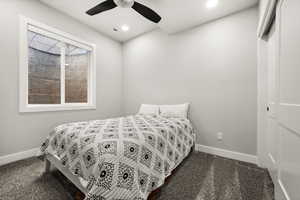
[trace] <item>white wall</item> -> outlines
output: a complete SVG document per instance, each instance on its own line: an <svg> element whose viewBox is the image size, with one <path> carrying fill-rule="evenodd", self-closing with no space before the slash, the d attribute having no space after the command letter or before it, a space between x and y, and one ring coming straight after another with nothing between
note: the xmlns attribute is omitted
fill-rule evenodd
<svg viewBox="0 0 300 200"><path fill-rule="evenodd" d="M265 11L266 11L267 5L268 4L270 0L259 0L259 23L262 19L262 17Z"/></svg>
<svg viewBox="0 0 300 200"><path fill-rule="evenodd" d="M127 114L136 113L140 103L169 104L187 102L191 103L190 117L198 131L197 143L210 146L256 155L256 142L257 82L257 71L256 66L257 58L256 31L258 20L258 8L253 8L201 26L191 30L173 35L168 35L159 30L143 35L124 44L123 50L124 74L124 109ZM216 137L219 130L225 134L223 142L218 142Z"/></svg>
<svg viewBox="0 0 300 200"><path fill-rule="evenodd" d="M42 4L35 0L0 0L0 25L1 29L0 34L0 156L14 153L38 147L42 141L48 134L52 127L63 122L103 118L122 115L121 107L122 89L122 45L100 34L88 27L57 11ZM84 40L97 44L97 110L83 111L50 112L21 114L19 113L18 98L18 75L19 33L19 14L21 14L74 35Z"/></svg>
<svg viewBox="0 0 300 200"><path fill-rule="evenodd" d="M11 154L37 147L55 125L66 122L119 116L123 114L122 107L127 114L132 114L136 112L140 103L181 103L187 101L191 103L191 118L198 131L197 143L256 155L256 41L255 34L257 23L258 9L254 8L207 24L185 32L173 35L168 35L158 30L132 40L124 44L122 58L122 45L100 34L88 27L65 15L34 0L0 0L0 24L1 28L0 45L0 156ZM79 111L47 112L20 114L18 108L18 92L19 14L21 14L74 35L97 45L97 110ZM224 132L224 142L217 142L215 134L220 131ZM124 84L122 89L122 76L124 76ZM122 69L122 60L124 65Z"/></svg>

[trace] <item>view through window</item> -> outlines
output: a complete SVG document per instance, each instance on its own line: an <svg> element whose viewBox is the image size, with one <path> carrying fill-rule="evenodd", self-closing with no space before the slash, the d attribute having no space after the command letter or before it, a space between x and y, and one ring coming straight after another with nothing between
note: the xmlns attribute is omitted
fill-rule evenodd
<svg viewBox="0 0 300 200"><path fill-rule="evenodd" d="M94 46L78 40L70 35L49 27L38 27L27 22L26 27L26 34L23 38L25 46L20 49L25 48L21 63L20 73L21 73L20 87L28 91L20 91L21 103L21 107L26 111L51 111L51 108L60 108L57 110L62 110L66 106L69 110L73 107L80 109L88 108L88 106L95 107L94 100L95 96L94 91L95 80L92 80L94 76L94 64L93 60ZM22 83L28 86L23 87Z"/></svg>

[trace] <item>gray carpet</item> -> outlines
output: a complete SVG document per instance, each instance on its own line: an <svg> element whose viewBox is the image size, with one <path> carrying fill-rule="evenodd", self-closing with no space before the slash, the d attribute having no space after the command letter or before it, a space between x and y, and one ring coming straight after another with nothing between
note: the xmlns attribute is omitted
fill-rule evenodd
<svg viewBox="0 0 300 200"><path fill-rule="evenodd" d="M177 168L174 174L162 188L160 193L156 194L155 200L274 200L274 196L273 185L267 172L263 169L251 164L223 158L203 153L194 152ZM78 190L57 170L52 170L51 173L44 174L44 163L40 160L35 158L25 160L16 162L0 167L0 200L67 200L74 199L75 194Z"/></svg>

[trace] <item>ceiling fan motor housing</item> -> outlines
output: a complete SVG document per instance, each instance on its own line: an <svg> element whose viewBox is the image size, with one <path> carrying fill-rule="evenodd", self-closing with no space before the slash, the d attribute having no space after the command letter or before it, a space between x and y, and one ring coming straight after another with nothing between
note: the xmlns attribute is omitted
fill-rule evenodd
<svg viewBox="0 0 300 200"><path fill-rule="evenodd" d="M119 6L119 7L126 8L131 8L133 6L134 2L134 0L114 0L115 4Z"/></svg>

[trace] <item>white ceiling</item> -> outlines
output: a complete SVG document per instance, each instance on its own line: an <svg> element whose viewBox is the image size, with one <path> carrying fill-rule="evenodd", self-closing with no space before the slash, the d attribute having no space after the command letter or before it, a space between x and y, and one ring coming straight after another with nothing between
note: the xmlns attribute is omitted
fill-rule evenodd
<svg viewBox="0 0 300 200"><path fill-rule="evenodd" d="M73 17L118 41L126 41L139 35L157 28L160 28L169 33L173 33L185 30L187 29L227 15L253 6L257 4L259 0L219 0L219 3L216 7L208 9L206 5L207 0L137 0L138 2L146 5L160 14L162 20L159 24L155 24L149 21L137 13L132 9L120 8L116 8L99 14L94 16L89 16L85 14L86 11L104 0L39 0L41 1L49 6L53 7ZM124 24L130 25L130 29L127 33L120 30L117 32L113 31L113 28L120 28Z"/></svg>

